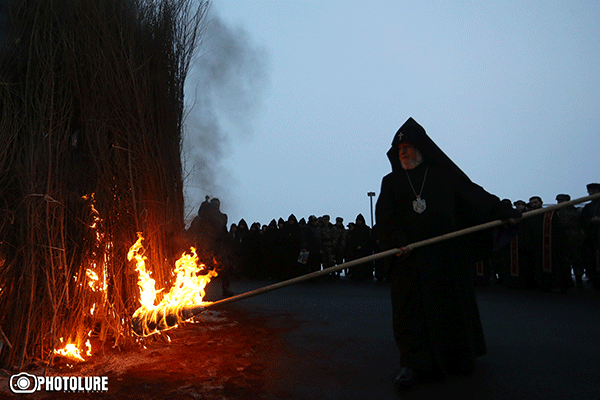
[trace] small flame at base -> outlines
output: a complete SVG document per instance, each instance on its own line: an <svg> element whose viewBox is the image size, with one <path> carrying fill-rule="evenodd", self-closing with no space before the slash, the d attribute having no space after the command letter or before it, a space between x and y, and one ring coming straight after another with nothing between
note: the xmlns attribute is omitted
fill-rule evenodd
<svg viewBox="0 0 600 400"><path fill-rule="evenodd" d="M200 263L194 247L190 248L190 254L184 253L176 263L174 271L176 275L176 280L168 293L164 295L162 300L158 305L154 304L157 294L164 289L155 290L155 282L150 276L150 272L146 270L145 262L147 258L143 256L142 235L138 232L138 239L128 252L128 261L136 259L136 270L139 274L138 285L140 289L140 299L141 307L136 310L132 318L134 332L141 336L147 336L158 332L176 327L178 323L185 320L181 311L186 306L209 304L211 303L202 301L205 294L205 287L213 277L217 276L217 272L213 270L208 270L204 264Z"/></svg>
<svg viewBox="0 0 600 400"><path fill-rule="evenodd" d="M80 351L76 345L72 343L68 343L61 349L54 349L54 354L63 356L73 360L82 361L86 361L82 356ZM85 344L88 349L86 353L87 356L91 356L91 346L89 338ZM59 342L63 343L63 338L61 337Z"/></svg>

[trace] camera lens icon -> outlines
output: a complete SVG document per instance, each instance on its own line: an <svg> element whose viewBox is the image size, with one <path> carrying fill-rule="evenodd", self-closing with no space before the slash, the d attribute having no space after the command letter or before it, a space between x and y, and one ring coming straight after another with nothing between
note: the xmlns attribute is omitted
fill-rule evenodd
<svg viewBox="0 0 600 400"><path fill-rule="evenodd" d="M19 374L11 376L10 381L10 388L13 393L34 393L37 389L37 377L24 372Z"/></svg>

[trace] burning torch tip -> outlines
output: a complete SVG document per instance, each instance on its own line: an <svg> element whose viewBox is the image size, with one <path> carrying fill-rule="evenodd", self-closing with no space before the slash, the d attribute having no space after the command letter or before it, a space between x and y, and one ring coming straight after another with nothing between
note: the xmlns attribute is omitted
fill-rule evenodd
<svg viewBox="0 0 600 400"><path fill-rule="evenodd" d="M136 335L145 337L155 333L175 327L180 319L176 313L166 313L162 310L154 310L148 313L141 313L138 315L134 315L132 319L132 330Z"/></svg>

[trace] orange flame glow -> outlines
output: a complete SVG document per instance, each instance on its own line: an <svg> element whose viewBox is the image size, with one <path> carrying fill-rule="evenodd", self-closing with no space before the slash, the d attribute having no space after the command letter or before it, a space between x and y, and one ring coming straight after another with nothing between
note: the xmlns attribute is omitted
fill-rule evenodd
<svg viewBox="0 0 600 400"><path fill-rule="evenodd" d="M98 211L95 207L95 202L94 193L81 197L89 203L92 220L88 227L94 234L96 242L92 252L88 267L84 270L87 278L87 287L90 291L85 299L91 304L88 314L92 317L108 305L108 295L107 268L112 247L112 242L106 239L102 225L103 221ZM80 343L84 340L80 335L76 335L79 339L75 341L79 344L68 343L61 349L55 349L54 354L62 355L72 360L84 361L82 354L85 349ZM89 339L92 335L91 329L87 334L87 340L84 345L87 350L85 352L87 356L92 356L92 347ZM72 277L79 286L86 285L85 278L77 275ZM64 338L60 338L61 346Z"/></svg>
<svg viewBox="0 0 600 400"><path fill-rule="evenodd" d="M60 355L76 361L85 361L76 345L72 343L68 343L61 349L54 349L54 354ZM88 347L87 355L91 357L91 345L88 338L88 340L86 343L87 349ZM59 342L63 343L63 338L61 337Z"/></svg>
<svg viewBox="0 0 600 400"><path fill-rule="evenodd" d="M190 248L190 253L183 253L180 259L176 261L174 272L176 279L169 292L165 294L159 304L155 305L156 297L163 289L156 290L156 281L150 277L150 272L146 268L146 258L143 254L143 247L141 243L144 238L138 232L138 239L128 252L128 261L135 259L136 263L136 270L139 274L138 285L140 289L140 301L141 305L134 313L133 320L138 320L143 326L144 336L176 327L178 323L182 322L181 310L187 306L211 304L202 300L205 295L205 287L213 277L217 276L217 272L213 270L208 270L204 264L200 263L194 247ZM167 321L167 315L171 318L175 317L177 321Z"/></svg>

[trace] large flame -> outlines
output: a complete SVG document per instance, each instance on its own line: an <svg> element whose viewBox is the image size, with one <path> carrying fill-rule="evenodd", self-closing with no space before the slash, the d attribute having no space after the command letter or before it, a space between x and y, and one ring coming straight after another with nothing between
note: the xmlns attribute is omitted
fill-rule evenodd
<svg viewBox="0 0 600 400"><path fill-rule="evenodd" d="M200 263L194 247L190 248L190 253L183 253L180 259L176 261L174 272L176 279L169 292L165 294L159 304L155 304L157 295L164 289L157 290L155 286L156 282L150 276L151 272L146 269L146 258L143 254L144 249L141 243L144 238L138 232L138 239L128 252L128 261L135 259L136 263L136 270L139 275L138 284L140 291L140 301L141 305L135 312L132 318L144 327L140 330L144 336L176 327L178 323L182 322L181 310L187 306L210 304L210 302L202 302L205 294L205 287L213 277L217 276L217 272L213 270L208 270L204 264Z"/></svg>

